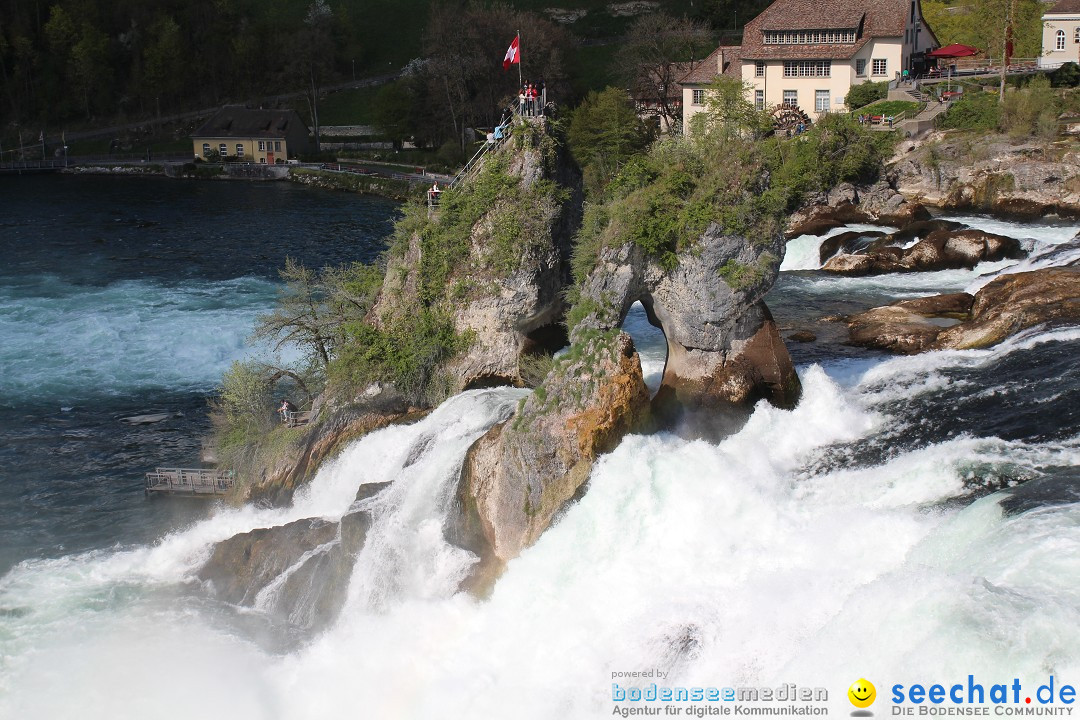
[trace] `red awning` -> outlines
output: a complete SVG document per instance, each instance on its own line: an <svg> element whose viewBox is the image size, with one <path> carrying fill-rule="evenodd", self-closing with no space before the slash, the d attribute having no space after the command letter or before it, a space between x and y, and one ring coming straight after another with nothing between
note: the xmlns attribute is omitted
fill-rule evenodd
<svg viewBox="0 0 1080 720"><path fill-rule="evenodd" d="M927 57L944 58L954 58L974 56L981 51L976 48L960 44L952 44L927 53Z"/></svg>

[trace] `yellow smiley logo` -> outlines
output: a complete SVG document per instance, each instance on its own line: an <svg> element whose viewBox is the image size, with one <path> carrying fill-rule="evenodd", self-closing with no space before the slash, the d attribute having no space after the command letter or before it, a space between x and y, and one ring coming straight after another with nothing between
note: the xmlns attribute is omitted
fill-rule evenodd
<svg viewBox="0 0 1080 720"><path fill-rule="evenodd" d="M876 700L876 690L873 684L865 679L859 679L848 688L848 696L851 703L858 708L867 708Z"/></svg>

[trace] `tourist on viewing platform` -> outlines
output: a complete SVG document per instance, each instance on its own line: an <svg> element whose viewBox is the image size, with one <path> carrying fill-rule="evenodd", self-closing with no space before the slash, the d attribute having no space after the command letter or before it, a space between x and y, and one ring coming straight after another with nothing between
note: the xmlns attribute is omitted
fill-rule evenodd
<svg viewBox="0 0 1080 720"><path fill-rule="evenodd" d="M526 88L523 84L519 91L519 115L524 116L526 113Z"/></svg>

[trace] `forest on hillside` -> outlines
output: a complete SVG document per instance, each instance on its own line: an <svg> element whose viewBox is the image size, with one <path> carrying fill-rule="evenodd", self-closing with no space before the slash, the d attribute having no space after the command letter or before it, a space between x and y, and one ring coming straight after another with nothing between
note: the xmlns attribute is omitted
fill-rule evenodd
<svg viewBox="0 0 1080 720"><path fill-rule="evenodd" d="M415 0L127 0L0 0L0 123L7 133L19 126L37 130L145 118L232 102L254 102L268 96L305 91L358 78L395 73L411 61L453 48L468 51L462 62L483 51L485 62L497 67L514 31L532 29L528 39L529 59L541 59L545 45L559 48L558 68L536 67L567 83L567 89L582 94L590 83L569 76L591 70L575 57L574 50L585 45L603 45L618 39L634 18L634 6L700 21L708 27L723 30L744 24L767 3L763 0L666 0L662 2L626 3L626 14L613 9L622 6L595 0L520 0L498 3Z"/></svg>

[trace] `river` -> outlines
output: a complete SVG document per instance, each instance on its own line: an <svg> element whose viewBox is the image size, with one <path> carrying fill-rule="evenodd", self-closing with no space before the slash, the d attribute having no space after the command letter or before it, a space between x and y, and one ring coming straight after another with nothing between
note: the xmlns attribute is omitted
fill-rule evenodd
<svg viewBox="0 0 1080 720"><path fill-rule="evenodd" d="M782 328L815 330L818 342L790 344L803 384L803 399L793 412L759 404L743 428L717 443L671 435L630 436L594 467L585 496L505 571L490 597L481 601L454 591L475 558L445 542L443 531L464 451L491 425L510 414L524 390L486 389L456 395L418 423L379 430L352 444L284 508L175 510L185 501L145 500L138 475L145 467L194 456L204 419L198 401L232 359L255 351L242 340L275 293L273 272L291 244L268 241L243 218L263 220L262 233L324 235L303 260L313 265L373 252L393 207L281 186L134 184L120 202L114 190L81 179L68 186L86 202L40 200L51 180L26 193L27 215L47 222L20 252L20 270L2 273L5 395L1 498L6 573L0 580L0 718L168 718L598 718L612 715L613 672L661 670L671 686L798 686L827 688L833 714L848 714L846 687L862 676L878 684L880 715L892 684L960 682L972 673L986 683L1080 682L1080 416L1075 408L1080 376L1074 359L1080 328L1028 332L990 350L938 352L901 358L843 346L839 332L817 319L898 298L977 287L1008 262L962 271L855 279L828 277L817 270L817 238L793 239L769 304ZM258 611L217 604L193 578L215 542L238 532L313 516L339 518L351 509L358 485L394 480L389 490L365 502L375 521L353 567L344 613L327 631L306 637ZM964 221L1023 239L1036 252L1072 238L1074 224L1015 224L974 216ZM662 338L637 314L629 320L653 383L664 365ZM156 408L184 411L173 427L126 429L116 417ZM228 204L248 207L223 224L202 203ZM101 465L95 493L63 492ZM132 246L163 234L173 250L136 253ZM86 322L113 328L105 342ZM78 243L77 263L57 253ZM18 224L5 219L4 248ZM75 426L92 439L65 438ZM189 236L177 228L197 214ZM165 361L190 344L192 355Z"/></svg>

